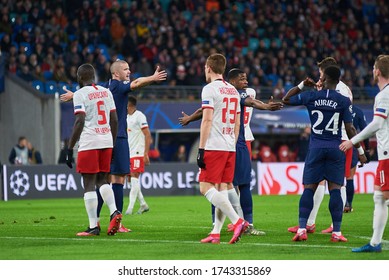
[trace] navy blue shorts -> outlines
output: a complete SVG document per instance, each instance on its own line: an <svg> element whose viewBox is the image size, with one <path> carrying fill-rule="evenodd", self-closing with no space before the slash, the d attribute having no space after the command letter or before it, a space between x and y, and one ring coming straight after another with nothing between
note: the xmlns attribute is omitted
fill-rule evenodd
<svg viewBox="0 0 389 280"><path fill-rule="evenodd" d="M243 146L237 146L236 149L236 154L235 169L233 182L234 186L242 185L243 184L247 184L251 182L251 162L249 152L246 144Z"/></svg>
<svg viewBox="0 0 389 280"><path fill-rule="evenodd" d="M119 137L117 137L113 151L113 161L112 159L110 170L110 174L119 175L126 175L130 173L130 156L128 142L127 138Z"/></svg>
<svg viewBox="0 0 389 280"><path fill-rule="evenodd" d="M316 149L309 149L306 157L303 175L303 185L318 183L324 179L342 186L344 184L345 164L345 153L337 148L320 148Z"/></svg>
<svg viewBox="0 0 389 280"><path fill-rule="evenodd" d="M357 148L356 149L353 145L353 153L352 157L351 168L355 167L357 164L359 160L359 154Z"/></svg>

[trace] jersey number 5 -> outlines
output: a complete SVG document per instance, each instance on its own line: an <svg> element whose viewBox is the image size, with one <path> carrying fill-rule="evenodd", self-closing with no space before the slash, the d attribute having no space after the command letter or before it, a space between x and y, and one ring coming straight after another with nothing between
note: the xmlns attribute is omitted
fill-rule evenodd
<svg viewBox="0 0 389 280"><path fill-rule="evenodd" d="M238 100L237 98L230 98L225 97L223 100L224 105L225 105L223 109L222 110L222 121L223 123L227 123L227 116L229 113L229 122L230 124L234 124L236 120L236 114L237 110Z"/></svg>
<svg viewBox="0 0 389 280"><path fill-rule="evenodd" d="M103 100L96 102L98 114L99 116L98 123L99 125L103 125L107 124L107 119L105 109L105 104Z"/></svg>

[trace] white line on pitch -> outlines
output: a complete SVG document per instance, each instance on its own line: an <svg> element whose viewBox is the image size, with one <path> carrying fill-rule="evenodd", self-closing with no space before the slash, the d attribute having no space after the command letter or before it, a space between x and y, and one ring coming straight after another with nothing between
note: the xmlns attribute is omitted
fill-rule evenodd
<svg viewBox="0 0 389 280"><path fill-rule="evenodd" d="M98 241L123 242L150 243L172 243L177 244L175 243L184 244L200 244L200 241L185 241L179 240L181 241L173 240L153 240L131 239L127 239L105 238L92 238L94 239L86 238L58 238L50 237L52 238L44 237L16 237L6 236L4 237L0 237L0 239L13 239L36 240L52 240L73 241L82 242L86 241L90 241L94 242ZM302 247L311 248L346 249L350 249L350 246L342 246L338 245L332 246L324 245L302 244L287 244L265 243L250 243L240 242L239 245L246 246L253 246L276 247ZM226 242L221 242L221 244L229 244Z"/></svg>

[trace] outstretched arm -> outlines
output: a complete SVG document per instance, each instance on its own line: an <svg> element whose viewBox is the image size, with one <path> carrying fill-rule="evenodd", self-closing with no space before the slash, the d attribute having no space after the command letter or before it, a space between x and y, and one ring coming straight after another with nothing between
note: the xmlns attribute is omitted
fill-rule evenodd
<svg viewBox="0 0 389 280"><path fill-rule="evenodd" d="M183 126L185 126L194 121L200 120L202 117L203 116L203 112L202 108L200 108L195 111L195 112L190 115L188 115L184 112L182 110L182 114L183 116L179 118L179 123Z"/></svg>
<svg viewBox="0 0 389 280"><path fill-rule="evenodd" d="M284 105L280 102L275 102L273 101L273 97L271 97L268 103L265 103L259 100L255 99L251 97L247 97L244 102L244 105L248 107L252 107L256 109L263 110L268 110L273 111L280 110L283 106Z"/></svg>
<svg viewBox="0 0 389 280"><path fill-rule="evenodd" d="M155 82L160 82L166 80L167 76L167 72L164 70L160 70L160 68L161 67L157 66L156 70L153 75L146 77L141 77L131 82L130 87L131 85L131 90L134 90L139 89L148 85Z"/></svg>
<svg viewBox="0 0 389 280"><path fill-rule="evenodd" d="M65 92L66 92L65 94L61 94L60 97L60 101L65 102L71 101L73 98L74 92L71 91L64 87Z"/></svg>

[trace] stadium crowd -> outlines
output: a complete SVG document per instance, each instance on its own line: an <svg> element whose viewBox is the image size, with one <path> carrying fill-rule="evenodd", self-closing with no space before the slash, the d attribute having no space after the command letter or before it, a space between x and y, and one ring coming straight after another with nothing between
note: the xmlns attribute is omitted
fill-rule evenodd
<svg viewBox="0 0 389 280"><path fill-rule="evenodd" d="M218 52L225 54L228 60L227 69L238 67L249 73L249 83L251 87L272 86L274 95L282 97L283 93L308 75L317 79L316 62L329 55L334 56L342 67L342 80L351 87L359 87L365 90L354 95L373 97L378 91L372 82L371 67L377 54L388 53L389 43L389 9L383 0L360 1L356 0L340 1L289 1L277 0L270 2L262 0L240 1L216 0L151 0L147 1L133 0L112 1L108 0L84 1L71 0L63 1L0 0L1 19L0 24L1 52L5 55L8 72L13 73L30 82L37 80L46 81L51 80L68 84L77 83L76 70L81 63L90 63L94 65L102 82L110 77L109 66L119 57L129 62L133 78L152 74L156 63L168 72L167 85L204 85L204 60L208 54Z"/></svg>

